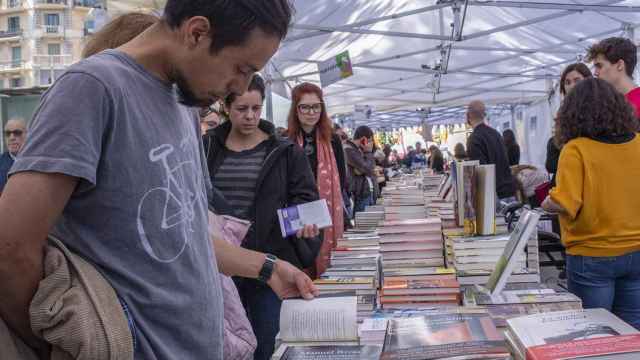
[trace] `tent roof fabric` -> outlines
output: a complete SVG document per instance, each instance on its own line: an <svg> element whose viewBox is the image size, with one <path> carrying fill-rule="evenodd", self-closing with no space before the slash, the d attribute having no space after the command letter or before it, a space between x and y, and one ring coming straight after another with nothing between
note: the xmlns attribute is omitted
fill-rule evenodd
<svg viewBox="0 0 640 360"><path fill-rule="evenodd" d="M640 30L634 31L640 24L640 0L430 0L325 0L321 1L295 0L296 16L292 29L267 69L274 82L273 90L286 97L288 89L303 81L319 83L317 63L346 50L350 53L354 75L324 89L331 114L347 114L353 112L355 105L370 105L377 111L370 122L380 124L385 118L375 116L381 113L395 114L394 125L419 125L425 116L415 108L431 108L426 117L428 122L439 123L464 120L459 110L439 115L435 108L457 109L476 98L494 105L524 104L549 96L563 68L568 64L581 60L587 47L594 42L610 36L634 37Z"/></svg>
<svg viewBox="0 0 640 360"><path fill-rule="evenodd" d="M612 36L625 36L640 40L640 0L321 0L291 0L297 10L292 29L266 70L274 92L289 98L290 89L303 80L320 84L317 64L348 49L355 74L324 89L330 114L352 114L355 105L368 105L376 109L370 123L382 126L385 118L377 116L388 113L394 117L393 126L415 126L425 120L432 123L447 123L461 121L461 107L473 99L481 99L500 111L506 106L529 103L552 95L562 69L568 64L581 60L587 47L596 41ZM167 0L107 0L107 8L112 15L127 12L161 10ZM455 109L442 113L440 109ZM417 108L429 109L418 113Z"/></svg>

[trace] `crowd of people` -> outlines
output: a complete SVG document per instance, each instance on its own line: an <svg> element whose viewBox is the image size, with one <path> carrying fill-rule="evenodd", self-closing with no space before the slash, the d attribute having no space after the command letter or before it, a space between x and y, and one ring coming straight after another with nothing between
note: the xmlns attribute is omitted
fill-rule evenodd
<svg viewBox="0 0 640 360"><path fill-rule="evenodd" d="M312 281L327 269L331 252L356 213L375 203L390 176L400 169L430 168L435 174L447 171L449 161L473 160L495 165L498 208L515 201L519 189L529 200L546 175L534 167L520 165L520 149L512 129L500 133L487 124L485 103L476 100L469 104L465 120L473 130L466 144L457 143L449 157L435 144L427 148L420 141L401 155L388 144L376 144L374 131L365 125L355 128L352 135L330 120L322 89L313 83L302 83L293 88L286 129L262 119L266 83L256 72L274 55L291 22L292 10L287 0L263 1L250 10L229 1L168 0L162 19L138 13L119 16L95 35L82 54L86 59L72 66L44 95L27 133L24 119L9 120L4 128L8 151L0 159L0 328L8 328L17 343L37 354L47 354L51 347L31 330L30 302L42 291L40 283L51 271L43 265L51 249L50 236L63 240L61 247L95 267L113 288L113 299L132 338L132 351L138 359L222 359L248 342L256 360L268 360L274 352L282 298L293 296L314 297L317 293ZM605 307L640 329L640 224L635 217L640 207L634 180L640 176L638 126L640 91L632 81L637 49L629 40L611 37L591 47L587 58L594 63L596 79L582 62L568 66L561 76L560 89L564 99L556 120L554 137L548 141L547 169L554 187L542 205L547 211L559 213L561 235L567 250L568 289L581 297L585 307ZM320 199L326 200L333 225L321 231L310 224L291 237L282 237L276 210ZM242 232L210 230L211 224L229 219L245 226ZM223 291L225 276L233 277L234 292ZM228 311L233 301L240 303L242 311ZM238 328L247 319L250 336ZM96 294L87 284L86 297Z"/></svg>

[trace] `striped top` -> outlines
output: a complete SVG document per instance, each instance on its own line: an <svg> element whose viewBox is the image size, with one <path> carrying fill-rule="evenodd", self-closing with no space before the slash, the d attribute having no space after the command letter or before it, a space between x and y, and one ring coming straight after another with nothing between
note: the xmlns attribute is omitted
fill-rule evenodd
<svg viewBox="0 0 640 360"><path fill-rule="evenodd" d="M237 152L226 149L226 156L213 178L213 186L220 190L230 205L234 208L236 217L249 220L249 212L254 203L256 188L256 183L263 166L267 148L267 142L262 142L253 149Z"/></svg>

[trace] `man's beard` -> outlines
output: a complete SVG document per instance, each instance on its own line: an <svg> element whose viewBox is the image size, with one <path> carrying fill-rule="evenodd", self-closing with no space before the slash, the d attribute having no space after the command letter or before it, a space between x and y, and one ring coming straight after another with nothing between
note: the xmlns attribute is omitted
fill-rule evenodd
<svg viewBox="0 0 640 360"><path fill-rule="evenodd" d="M197 107L204 108L209 106L213 104L213 101L210 99L200 99L195 95L187 81L183 75L180 71L176 70L173 75L173 79L175 84L178 95L178 102L188 107Z"/></svg>

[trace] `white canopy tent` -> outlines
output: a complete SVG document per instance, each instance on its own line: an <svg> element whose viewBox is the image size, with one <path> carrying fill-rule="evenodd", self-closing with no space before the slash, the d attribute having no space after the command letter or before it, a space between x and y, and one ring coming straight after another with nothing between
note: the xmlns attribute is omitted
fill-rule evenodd
<svg viewBox="0 0 640 360"><path fill-rule="evenodd" d="M297 0L295 25L269 67L276 91L286 96L286 89L302 81L319 82L317 63L348 49L355 75L325 88L329 109L332 114L349 114L356 104L372 106L376 111L369 121L372 126L412 126L421 123L426 114L427 122L444 123L463 120L458 107L476 98L498 106L495 110L502 113L504 105L527 104L550 95L565 64L580 61L590 43L609 36L635 37L640 21L640 0L540 0L536 2L521 0L510 1L502 0L325 0L321 1ZM428 109L417 113L416 108Z"/></svg>
<svg viewBox="0 0 640 360"><path fill-rule="evenodd" d="M295 84L305 81L320 83L317 64L348 50L355 75L324 88L329 113L342 120L349 120L356 105L369 105L375 110L363 124L387 129L428 124L448 124L464 122L464 105L473 99L483 100L488 104L491 123L500 130L509 127L515 129L523 150L523 159L531 163L541 164L544 144L550 135L551 119L558 105L557 82L562 69L568 64L582 59L588 46L594 42L610 36L626 36L637 42L640 38L640 0L292 0L296 9L293 28L277 53L265 70L272 92L286 98ZM107 6L112 14L136 10L161 9L165 0L108 0ZM276 123L282 123L282 119L274 119Z"/></svg>

